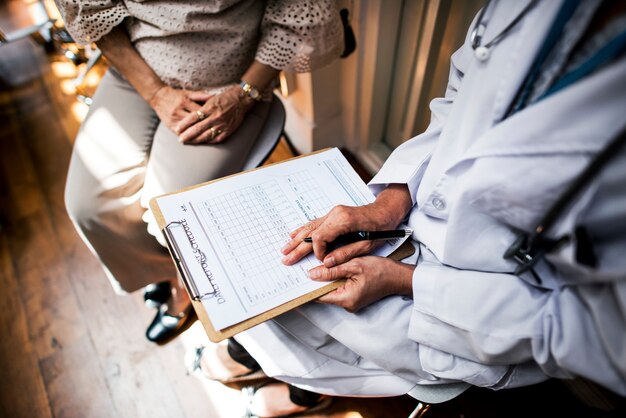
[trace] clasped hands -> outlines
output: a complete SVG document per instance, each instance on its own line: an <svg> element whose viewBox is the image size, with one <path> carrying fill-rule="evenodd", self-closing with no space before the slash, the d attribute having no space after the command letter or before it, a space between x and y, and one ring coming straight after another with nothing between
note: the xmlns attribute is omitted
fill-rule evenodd
<svg viewBox="0 0 626 418"><path fill-rule="evenodd" d="M176 89L169 86L163 86L156 92L150 101L150 105L154 108L162 122L178 135L181 143L189 145L210 144L216 144L222 142L240 126L247 112L254 104L253 100L242 94L241 89L236 84L221 93L213 95L202 91Z"/></svg>
<svg viewBox="0 0 626 418"><path fill-rule="evenodd" d="M318 302L337 305L351 312L355 312L384 297L394 294L412 296L412 277L415 266L399 262L386 257L368 256L380 243L376 241L360 241L336 248L329 251L329 245L338 235L361 230L375 231L395 228L400 223L395 214L386 214L383 203L374 203L360 207L337 206L326 215L310 222L290 233L290 240L282 249L284 265L292 265L312 251L323 264L310 270L309 277L313 280L319 281L346 280L341 286L317 299ZM307 237L312 237L312 244L302 241Z"/></svg>

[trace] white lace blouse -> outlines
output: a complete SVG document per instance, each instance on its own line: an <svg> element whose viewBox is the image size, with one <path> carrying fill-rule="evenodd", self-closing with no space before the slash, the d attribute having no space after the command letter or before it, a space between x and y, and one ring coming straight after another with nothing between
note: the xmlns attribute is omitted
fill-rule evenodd
<svg viewBox="0 0 626 418"><path fill-rule="evenodd" d="M77 43L84 44L97 41L119 24L124 24L132 42L140 55L164 82L174 87L197 89L221 86L238 81L254 59L278 69L300 72L306 72L325 65L340 55L343 49L343 28L334 0L192 0L188 1L166 0L55 0L68 31Z"/></svg>

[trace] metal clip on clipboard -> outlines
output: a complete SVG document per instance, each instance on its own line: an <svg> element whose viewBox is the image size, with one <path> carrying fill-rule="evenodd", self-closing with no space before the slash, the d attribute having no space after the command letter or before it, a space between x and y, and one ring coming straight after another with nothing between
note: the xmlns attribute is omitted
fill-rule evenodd
<svg viewBox="0 0 626 418"><path fill-rule="evenodd" d="M207 279L213 290L213 292L208 292L200 293L193 279L186 263L183 257L177 242L169 228L182 225L176 221L168 223L163 230L163 233L167 244L175 264L186 288L192 300L199 301L207 297L215 294L215 288L211 280L208 277Z"/></svg>

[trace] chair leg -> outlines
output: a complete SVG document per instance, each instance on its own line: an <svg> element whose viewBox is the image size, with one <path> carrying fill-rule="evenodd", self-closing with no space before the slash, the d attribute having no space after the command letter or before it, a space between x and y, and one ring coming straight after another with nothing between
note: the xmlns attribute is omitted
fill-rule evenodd
<svg viewBox="0 0 626 418"><path fill-rule="evenodd" d="M289 149L289 150L292 154L296 156L300 155L299 153L294 146L285 132L283 130L282 136Z"/></svg>
<svg viewBox="0 0 626 418"><path fill-rule="evenodd" d="M408 418L420 418L424 416L424 415L430 407L430 404L425 403L421 402L418 402L417 406L409 416Z"/></svg>
<svg viewBox="0 0 626 418"><path fill-rule="evenodd" d="M78 86L82 84L90 70L91 70L102 57L102 53L100 49L96 49L89 58L85 66L80 75L76 77L73 81L74 85Z"/></svg>

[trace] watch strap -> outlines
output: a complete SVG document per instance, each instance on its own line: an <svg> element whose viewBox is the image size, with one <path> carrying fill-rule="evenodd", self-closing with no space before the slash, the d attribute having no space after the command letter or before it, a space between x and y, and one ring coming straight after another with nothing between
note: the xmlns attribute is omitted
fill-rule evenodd
<svg viewBox="0 0 626 418"><path fill-rule="evenodd" d="M256 101L260 101L262 98L262 96L258 89L250 84L242 80L241 80L239 84L242 89L246 95Z"/></svg>

